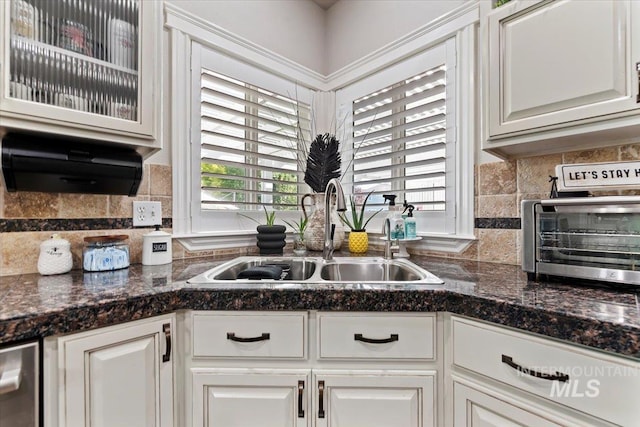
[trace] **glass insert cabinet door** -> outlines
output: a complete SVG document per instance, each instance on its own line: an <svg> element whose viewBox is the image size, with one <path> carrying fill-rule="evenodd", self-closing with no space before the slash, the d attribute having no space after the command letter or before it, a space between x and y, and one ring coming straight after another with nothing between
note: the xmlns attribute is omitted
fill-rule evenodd
<svg viewBox="0 0 640 427"><path fill-rule="evenodd" d="M154 66L153 56L161 56L161 51L155 50L161 19L156 19L159 2L136 0L8 0L0 2L4 14L3 45L3 82L8 85L3 88L3 109L18 112L22 110L37 116L42 106L54 107L59 114L61 110L86 113L85 118L73 121L90 123L95 115L112 120L111 124L102 121L105 127L117 127L121 130L140 132L139 124L145 124L151 117L142 104L149 101L158 67ZM63 112L58 117L67 119Z"/></svg>

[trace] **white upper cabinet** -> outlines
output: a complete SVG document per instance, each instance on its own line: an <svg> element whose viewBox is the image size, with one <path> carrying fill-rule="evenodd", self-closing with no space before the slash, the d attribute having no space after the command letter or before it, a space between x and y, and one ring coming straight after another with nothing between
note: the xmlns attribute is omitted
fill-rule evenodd
<svg viewBox="0 0 640 427"><path fill-rule="evenodd" d="M487 111L485 115L486 139L483 148L501 155L537 154L587 148L614 142L622 143L637 135L640 128L639 80L637 67L640 62L640 5L635 1L591 1L562 0L558 1L515 1L496 9L488 15L485 28L488 46L484 70Z"/></svg>
<svg viewBox="0 0 640 427"><path fill-rule="evenodd" d="M161 147L158 138L161 111L159 106L162 56L161 15L162 2L134 0L76 0L72 1L28 0L9 0L0 3L0 134L14 130L41 132L120 143L136 147L145 155Z"/></svg>

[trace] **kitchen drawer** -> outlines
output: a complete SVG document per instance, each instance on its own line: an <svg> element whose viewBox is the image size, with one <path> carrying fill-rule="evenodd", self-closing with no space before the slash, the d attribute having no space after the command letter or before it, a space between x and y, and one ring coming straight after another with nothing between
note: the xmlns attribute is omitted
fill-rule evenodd
<svg viewBox="0 0 640 427"><path fill-rule="evenodd" d="M640 363L569 345L527 334L496 327L465 319L453 318L453 364L572 408L619 425L627 426L636 425L640 417L640 406L636 403L640 392ZM534 377L538 374L548 378Z"/></svg>
<svg viewBox="0 0 640 427"><path fill-rule="evenodd" d="M290 358L301 359L305 357L306 327L307 314L296 312L290 313L252 312L239 314L232 312L194 312L193 317L193 357L228 357L267 358Z"/></svg>
<svg viewBox="0 0 640 427"><path fill-rule="evenodd" d="M435 349L435 315L409 315L397 313L384 315L320 313L318 317L319 329L319 355L320 359L343 358L388 359L434 359Z"/></svg>

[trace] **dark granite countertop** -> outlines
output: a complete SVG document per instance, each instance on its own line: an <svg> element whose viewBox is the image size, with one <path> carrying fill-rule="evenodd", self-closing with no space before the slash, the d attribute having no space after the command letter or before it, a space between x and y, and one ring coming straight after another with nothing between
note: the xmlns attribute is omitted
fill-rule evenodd
<svg viewBox="0 0 640 427"><path fill-rule="evenodd" d="M214 288L187 284L186 280L228 259L201 259L178 261L162 266L134 265L124 270L102 273L85 273L78 271L56 276L42 276L35 274L0 277L0 343L81 331L184 309L207 310L325 310L348 311L448 311L640 359L640 308L637 290L598 286L581 283L531 282L518 266L430 257L412 257L411 260L443 279L446 285L436 290L413 286L383 285L330 285L296 284Z"/></svg>

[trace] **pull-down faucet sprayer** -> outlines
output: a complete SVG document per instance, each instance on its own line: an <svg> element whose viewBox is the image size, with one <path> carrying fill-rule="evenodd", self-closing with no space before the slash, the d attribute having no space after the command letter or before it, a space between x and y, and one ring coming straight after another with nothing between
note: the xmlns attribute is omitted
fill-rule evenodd
<svg viewBox="0 0 640 427"><path fill-rule="evenodd" d="M332 178L327 184L325 192L325 224L324 237L323 260L331 260L334 249L333 242L333 235L335 231L335 224L331 224L331 218L330 211L332 191L335 188L336 198L336 208L338 212L346 211L346 206L344 192L342 186L337 178Z"/></svg>

